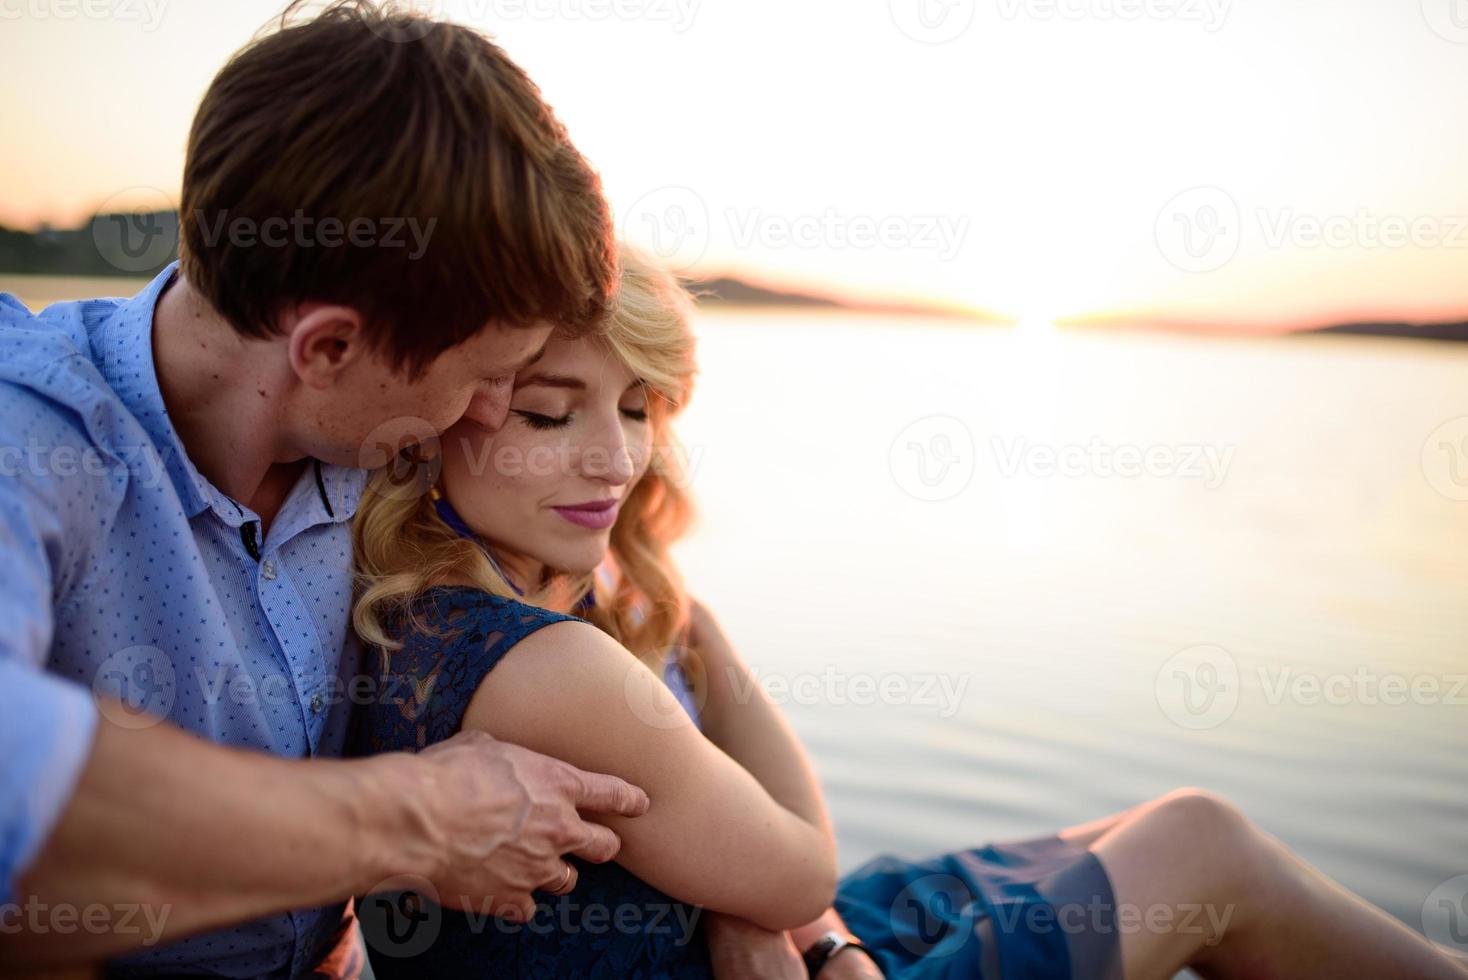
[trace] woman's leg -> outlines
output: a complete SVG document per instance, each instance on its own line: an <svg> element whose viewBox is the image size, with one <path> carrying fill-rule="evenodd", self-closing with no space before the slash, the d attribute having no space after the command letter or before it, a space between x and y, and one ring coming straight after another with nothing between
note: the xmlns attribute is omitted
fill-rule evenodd
<svg viewBox="0 0 1468 980"><path fill-rule="evenodd" d="M1206 976L1224 978L1312 978L1379 980L1388 977L1463 979L1468 972L1416 933L1315 871L1219 798L1197 790L1181 790L1100 822L1062 832L1062 836L1085 843L1101 862L1111 880L1117 905L1123 961L1128 980L1165 979L1189 963Z"/></svg>
<svg viewBox="0 0 1468 980"><path fill-rule="evenodd" d="M1099 838L1113 829L1121 822L1142 808L1138 806L1086 823L1066 828L1059 832L1058 837L1079 846L1089 849Z"/></svg>

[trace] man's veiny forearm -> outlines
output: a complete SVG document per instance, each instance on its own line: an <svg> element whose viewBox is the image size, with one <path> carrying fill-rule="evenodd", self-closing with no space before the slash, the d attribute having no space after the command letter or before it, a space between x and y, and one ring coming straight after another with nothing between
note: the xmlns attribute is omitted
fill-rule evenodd
<svg viewBox="0 0 1468 980"><path fill-rule="evenodd" d="M0 970L86 962L291 909L319 906L364 893L388 875L403 872L431 874L431 842L413 838L413 761L405 754L366 760L286 760L260 753L217 746L166 723L131 731L103 720L73 796L37 860L20 879L13 901L20 912L0 921L7 933L0 947ZM108 909L103 928L56 928L56 909L72 908L73 924L97 907Z"/></svg>

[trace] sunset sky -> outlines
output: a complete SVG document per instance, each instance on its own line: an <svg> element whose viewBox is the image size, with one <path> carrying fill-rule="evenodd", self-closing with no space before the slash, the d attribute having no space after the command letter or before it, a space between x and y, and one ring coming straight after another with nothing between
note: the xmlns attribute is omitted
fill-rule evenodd
<svg viewBox="0 0 1468 980"><path fill-rule="evenodd" d="M1466 0L812 0L427 0L413 5L490 30L541 86L582 149L600 169L624 231L694 273L732 272L775 284L965 305L1029 320L1102 315L1265 327L1365 318L1468 317L1468 8ZM193 108L219 65L281 6L271 0L0 0L0 49L8 81L0 101L0 223L74 225L101 206L174 202Z"/></svg>

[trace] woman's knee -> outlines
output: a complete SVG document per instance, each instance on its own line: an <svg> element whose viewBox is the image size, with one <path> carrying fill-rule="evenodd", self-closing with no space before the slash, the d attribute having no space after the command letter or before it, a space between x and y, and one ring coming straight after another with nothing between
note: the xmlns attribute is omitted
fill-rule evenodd
<svg viewBox="0 0 1468 980"><path fill-rule="evenodd" d="M1233 803L1217 793L1192 786L1172 791L1144 805L1136 819L1147 822L1150 832L1174 842L1192 855L1215 855L1224 867L1237 871L1247 871L1251 865L1250 858L1264 853L1265 837Z"/></svg>

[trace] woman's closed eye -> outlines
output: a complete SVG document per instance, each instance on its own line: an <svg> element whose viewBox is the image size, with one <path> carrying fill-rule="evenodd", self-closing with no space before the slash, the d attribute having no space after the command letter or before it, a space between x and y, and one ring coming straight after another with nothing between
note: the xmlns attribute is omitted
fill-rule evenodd
<svg viewBox="0 0 1468 980"><path fill-rule="evenodd" d="M522 418L529 427L536 430L542 430L562 428L569 424L572 417L570 413L559 417L555 417L523 410L512 410L512 413Z"/></svg>
<svg viewBox="0 0 1468 980"><path fill-rule="evenodd" d="M562 416L557 417L524 410L512 410L512 413L522 418L529 427L536 430L545 430L563 428L569 425L574 417L574 413L568 413ZM633 421L642 422L647 421L647 410L643 408L624 408L620 410L623 415Z"/></svg>

